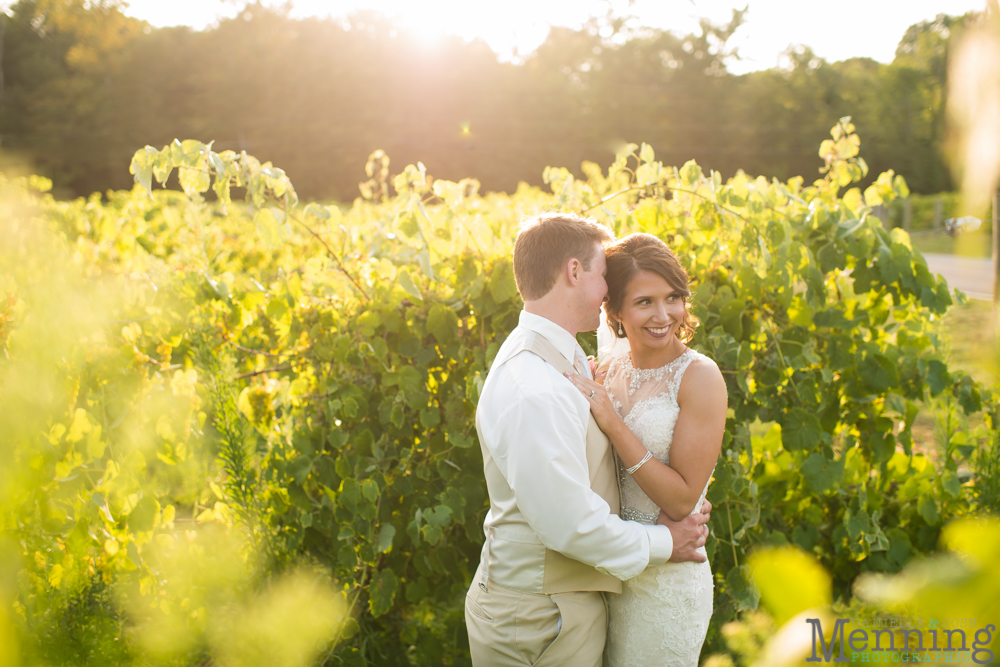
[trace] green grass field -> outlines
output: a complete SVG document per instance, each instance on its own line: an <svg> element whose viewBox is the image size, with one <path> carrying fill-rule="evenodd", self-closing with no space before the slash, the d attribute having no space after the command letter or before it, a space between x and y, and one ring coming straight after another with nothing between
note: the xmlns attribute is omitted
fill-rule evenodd
<svg viewBox="0 0 1000 667"><path fill-rule="evenodd" d="M1000 351L995 342L992 325L993 313L992 302L971 298L965 305L954 305L941 321L948 344L948 355L949 367L965 371L988 386L995 384L1000 380L998 364L1000 360Z"/></svg>
<svg viewBox="0 0 1000 667"><path fill-rule="evenodd" d="M971 298L966 304L953 306L941 320L943 336L945 340L947 361L950 369L965 371L988 388L997 386L1000 382L1000 347L995 342L992 324L993 312L993 302ZM928 455L936 462L940 460L944 437L941 421L943 403L938 399L924 404L913 426L914 451ZM979 414L965 422L961 430L969 431L982 423L983 416Z"/></svg>
<svg viewBox="0 0 1000 667"><path fill-rule="evenodd" d="M956 254L969 257L982 258L990 257L992 252L992 239L989 233L983 230L952 237L942 232L912 232L911 237L911 244L923 253L948 254Z"/></svg>

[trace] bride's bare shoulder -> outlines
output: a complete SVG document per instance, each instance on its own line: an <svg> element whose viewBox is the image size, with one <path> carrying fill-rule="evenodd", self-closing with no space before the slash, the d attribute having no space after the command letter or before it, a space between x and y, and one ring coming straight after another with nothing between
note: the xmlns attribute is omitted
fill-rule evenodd
<svg viewBox="0 0 1000 667"><path fill-rule="evenodd" d="M715 361L709 357L697 352L685 371L681 385L679 399L685 394L695 392L703 396L705 392L720 393L725 397L727 393L724 377Z"/></svg>
<svg viewBox="0 0 1000 667"><path fill-rule="evenodd" d="M692 348L689 348L692 359L689 365L689 370L694 369L713 369L718 370L718 366L712 358L703 354Z"/></svg>

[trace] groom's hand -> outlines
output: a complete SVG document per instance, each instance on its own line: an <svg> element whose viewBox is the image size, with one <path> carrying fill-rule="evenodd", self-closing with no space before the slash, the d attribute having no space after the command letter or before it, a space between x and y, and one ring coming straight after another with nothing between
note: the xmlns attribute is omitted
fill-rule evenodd
<svg viewBox="0 0 1000 667"><path fill-rule="evenodd" d="M669 561L674 562L705 562L707 559L705 555L696 550L705 545L709 530L707 523L710 517L711 505L706 501L701 513L689 515L680 521L673 521L661 509L657 523L665 526L670 530L673 541L673 550Z"/></svg>

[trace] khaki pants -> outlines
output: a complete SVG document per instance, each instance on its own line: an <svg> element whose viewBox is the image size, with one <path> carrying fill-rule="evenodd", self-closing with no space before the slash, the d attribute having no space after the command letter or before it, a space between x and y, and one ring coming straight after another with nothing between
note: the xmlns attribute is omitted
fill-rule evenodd
<svg viewBox="0 0 1000 667"><path fill-rule="evenodd" d="M565 666L578 667L601 667L606 637L607 609L603 594L599 592L571 592L550 595L523 593L504 588L491 581L487 592L480 589L481 571L477 572L466 598L465 615L474 667L522 667L526 666L549 667Z"/></svg>

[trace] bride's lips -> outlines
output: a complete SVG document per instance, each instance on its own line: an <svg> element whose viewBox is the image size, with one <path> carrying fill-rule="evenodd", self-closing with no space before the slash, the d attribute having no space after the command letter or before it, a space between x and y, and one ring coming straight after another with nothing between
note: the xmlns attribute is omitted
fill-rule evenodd
<svg viewBox="0 0 1000 667"><path fill-rule="evenodd" d="M663 327L643 327L644 331L653 338L660 339L667 337L669 335L671 327L669 326L665 326Z"/></svg>

